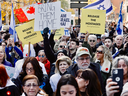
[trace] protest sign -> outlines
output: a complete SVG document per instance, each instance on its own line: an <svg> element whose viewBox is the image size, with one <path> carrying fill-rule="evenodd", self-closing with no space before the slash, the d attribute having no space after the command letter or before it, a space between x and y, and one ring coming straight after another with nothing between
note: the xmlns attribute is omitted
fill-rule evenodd
<svg viewBox="0 0 128 96"><path fill-rule="evenodd" d="M69 36L70 36L70 31L69 30L65 28L64 31L64 35Z"/></svg>
<svg viewBox="0 0 128 96"><path fill-rule="evenodd" d="M68 27L66 28L70 27L71 23L71 12L61 12L61 15L60 24L62 28L65 27L65 28Z"/></svg>
<svg viewBox="0 0 128 96"><path fill-rule="evenodd" d="M34 31L34 20L33 20L29 22L19 26L15 28L19 38L22 42L24 44L28 44L28 42L31 42L31 44L34 44L43 40L42 36L40 31Z"/></svg>
<svg viewBox="0 0 128 96"><path fill-rule="evenodd" d="M15 68L13 67L8 66L4 65L8 75L9 75L10 78L12 78L14 74L15 70Z"/></svg>
<svg viewBox="0 0 128 96"><path fill-rule="evenodd" d="M52 29L60 29L60 21L61 7L61 3L59 0L58 2L54 2L50 3L40 4L35 6L35 20L34 27L34 31L41 31L45 28L47 27L51 30Z"/></svg>
<svg viewBox="0 0 128 96"><path fill-rule="evenodd" d="M105 30L105 26L106 12L105 10L101 10L89 9L82 9L81 24L80 32L83 33L85 33L87 30L89 33L100 34L104 34Z"/></svg>
<svg viewBox="0 0 128 96"><path fill-rule="evenodd" d="M64 35L64 28L59 28L61 29L57 29L54 37L54 40L58 40L60 37Z"/></svg>

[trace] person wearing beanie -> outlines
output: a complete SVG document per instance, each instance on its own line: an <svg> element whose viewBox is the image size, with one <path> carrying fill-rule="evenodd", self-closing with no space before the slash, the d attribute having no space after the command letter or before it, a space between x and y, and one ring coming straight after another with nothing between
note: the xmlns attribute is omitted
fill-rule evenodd
<svg viewBox="0 0 128 96"><path fill-rule="evenodd" d="M67 56L67 51L62 49L63 50L59 50L56 55L57 57L57 59L61 57L62 56Z"/></svg>

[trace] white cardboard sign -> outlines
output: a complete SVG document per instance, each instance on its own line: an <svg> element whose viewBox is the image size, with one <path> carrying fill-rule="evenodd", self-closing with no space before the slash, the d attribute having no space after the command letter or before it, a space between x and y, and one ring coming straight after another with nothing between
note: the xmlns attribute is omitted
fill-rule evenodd
<svg viewBox="0 0 128 96"><path fill-rule="evenodd" d="M61 7L61 3L59 0L58 2L54 2L50 3L40 4L35 6L35 20L34 27L34 31L42 31L43 29L47 27L51 30L56 29L60 29L60 19L61 9L60 11Z"/></svg>
<svg viewBox="0 0 128 96"><path fill-rule="evenodd" d="M71 12L61 12L61 16L60 23L61 27L65 28L69 28L71 24Z"/></svg>

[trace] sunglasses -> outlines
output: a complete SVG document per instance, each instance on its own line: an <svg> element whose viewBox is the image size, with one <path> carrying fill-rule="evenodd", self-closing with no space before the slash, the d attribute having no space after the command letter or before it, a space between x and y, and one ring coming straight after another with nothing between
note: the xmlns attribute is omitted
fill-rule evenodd
<svg viewBox="0 0 128 96"><path fill-rule="evenodd" d="M95 42L95 40L88 40L91 42Z"/></svg>
<svg viewBox="0 0 128 96"><path fill-rule="evenodd" d="M103 51L99 50L95 51L100 54L103 54Z"/></svg>
<svg viewBox="0 0 128 96"><path fill-rule="evenodd" d="M44 55L38 55L38 57L44 57Z"/></svg>
<svg viewBox="0 0 128 96"><path fill-rule="evenodd" d="M66 48L66 46L61 45L58 47L62 48Z"/></svg>

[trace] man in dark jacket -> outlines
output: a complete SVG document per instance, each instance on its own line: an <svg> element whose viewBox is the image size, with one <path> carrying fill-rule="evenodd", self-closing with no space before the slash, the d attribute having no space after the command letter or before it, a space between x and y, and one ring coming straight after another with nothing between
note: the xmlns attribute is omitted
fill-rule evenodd
<svg viewBox="0 0 128 96"><path fill-rule="evenodd" d="M76 77L76 73L78 69L84 69L89 68L93 70L97 75L99 79L101 86L102 90L104 90L103 86L102 81L100 70L100 66L96 63L90 63L90 60L92 56L90 55L89 50L85 47L79 47L76 53L76 57L75 60L76 58L76 63L71 65L68 69L67 68L66 74L70 74L74 76L75 77Z"/></svg>

